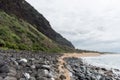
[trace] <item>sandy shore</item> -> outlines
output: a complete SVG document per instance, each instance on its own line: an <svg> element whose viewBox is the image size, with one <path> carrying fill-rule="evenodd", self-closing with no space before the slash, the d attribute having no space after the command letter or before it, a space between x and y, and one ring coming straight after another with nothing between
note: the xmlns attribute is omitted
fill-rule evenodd
<svg viewBox="0 0 120 80"><path fill-rule="evenodd" d="M59 71L65 75L66 79L66 80L70 80L70 78L69 71L65 68L63 67L65 63L66 64L65 60L64 62L64 58L68 58L75 57L75 58L86 57L96 56L100 56L102 54L96 53L64 53L63 56L62 56L58 59L59 63Z"/></svg>
<svg viewBox="0 0 120 80"><path fill-rule="evenodd" d="M99 53L64 53L63 57L62 55L63 58L68 57L77 57L75 58L85 57L98 56L102 55Z"/></svg>

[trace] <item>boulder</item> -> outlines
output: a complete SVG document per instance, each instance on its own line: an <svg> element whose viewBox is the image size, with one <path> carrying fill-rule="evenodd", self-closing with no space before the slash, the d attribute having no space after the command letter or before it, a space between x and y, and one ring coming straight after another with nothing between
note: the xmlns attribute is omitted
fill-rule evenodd
<svg viewBox="0 0 120 80"><path fill-rule="evenodd" d="M48 70L40 69L38 71L39 74L38 75L39 77L44 76L44 77L48 76L49 72Z"/></svg>
<svg viewBox="0 0 120 80"><path fill-rule="evenodd" d="M12 76L15 77L17 73L15 69L13 68L12 67L9 71L8 76Z"/></svg>
<svg viewBox="0 0 120 80"><path fill-rule="evenodd" d="M9 71L8 65L4 63L0 63L0 73L8 73Z"/></svg>

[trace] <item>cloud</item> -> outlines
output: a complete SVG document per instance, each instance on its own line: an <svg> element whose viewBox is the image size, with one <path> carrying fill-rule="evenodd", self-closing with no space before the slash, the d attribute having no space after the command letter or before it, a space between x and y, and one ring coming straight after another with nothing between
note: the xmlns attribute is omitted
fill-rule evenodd
<svg viewBox="0 0 120 80"><path fill-rule="evenodd" d="M34 0L25 0L27 1L31 4L41 13L49 20L52 26L56 31L60 33L65 37L71 41L77 48L94 50L107 51L118 51L120 47L120 35L119 37L120 31L120 8L119 10L120 4L120 0Z"/></svg>

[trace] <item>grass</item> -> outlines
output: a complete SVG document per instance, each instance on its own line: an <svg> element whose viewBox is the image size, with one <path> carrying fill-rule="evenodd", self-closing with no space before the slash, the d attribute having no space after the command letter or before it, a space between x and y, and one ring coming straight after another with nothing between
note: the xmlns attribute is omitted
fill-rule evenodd
<svg viewBox="0 0 120 80"><path fill-rule="evenodd" d="M57 44L47 37L40 32L34 27L28 23L22 20L23 19L18 19L14 16L11 16L2 11L0 11L0 47L4 49L9 49L24 50L30 50L35 51L33 50L38 50L46 52L61 52L66 51L60 47L59 46L58 44Z"/></svg>

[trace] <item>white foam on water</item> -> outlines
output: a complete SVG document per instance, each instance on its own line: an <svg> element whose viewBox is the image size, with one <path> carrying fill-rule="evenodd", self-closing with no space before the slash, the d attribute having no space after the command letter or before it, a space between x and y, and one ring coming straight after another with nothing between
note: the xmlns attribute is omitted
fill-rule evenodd
<svg viewBox="0 0 120 80"><path fill-rule="evenodd" d="M95 66L108 69L109 70L113 70L114 73L117 74L119 74L120 76L120 72L118 72L114 71L114 69L116 69L120 70L120 54L107 54L105 55L98 56L96 57L97 56L93 57L82 57L84 63L85 63Z"/></svg>

